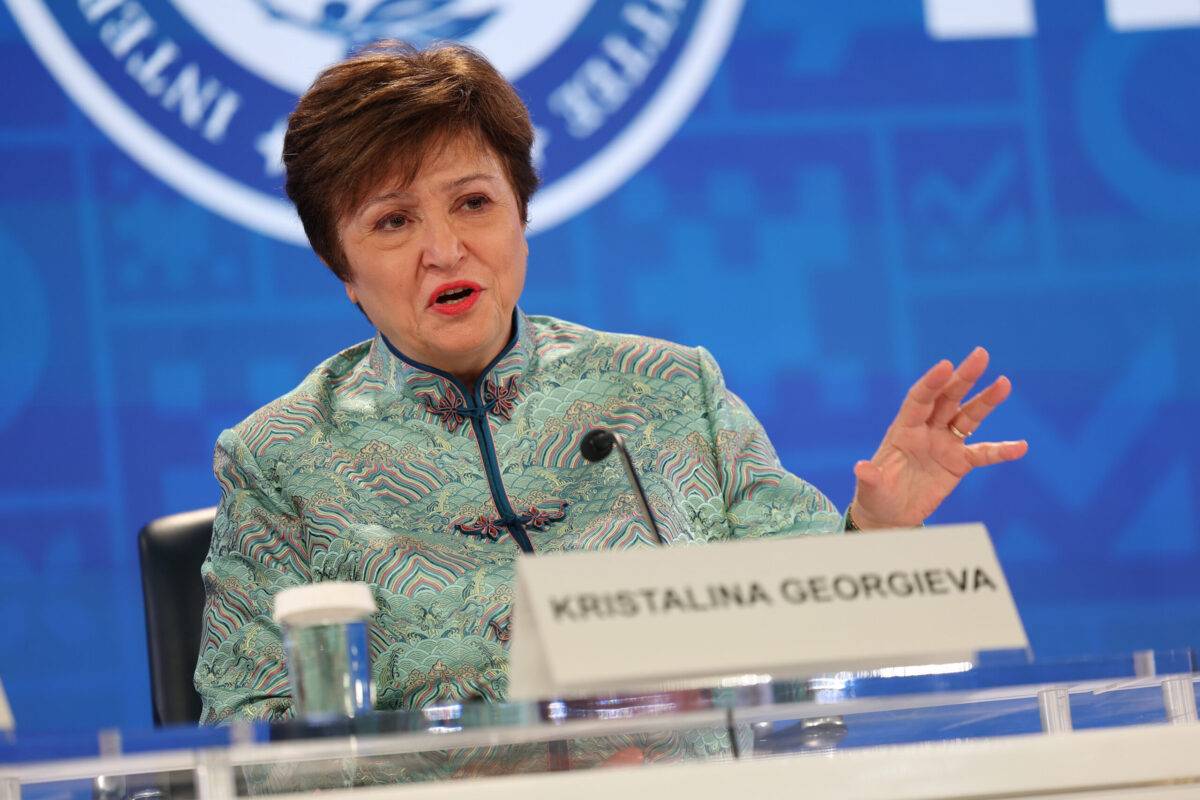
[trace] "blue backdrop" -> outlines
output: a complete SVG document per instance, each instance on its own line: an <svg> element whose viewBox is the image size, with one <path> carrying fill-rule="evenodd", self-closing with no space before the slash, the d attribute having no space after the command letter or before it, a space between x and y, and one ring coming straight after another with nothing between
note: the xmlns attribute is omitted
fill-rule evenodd
<svg viewBox="0 0 1200 800"><path fill-rule="evenodd" d="M695 108L621 169L596 172L611 183L532 237L525 310L707 346L765 425L786 464L844 506L851 494L853 461L870 455L909 383L939 357L959 358L980 342L1015 385L1014 397L986 426L988 438L1029 438L1027 460L972 475L931 521L983 520L989 525L1038 654L1051 656L1200 642L1200 541L1195 510L1200 373L1192 350L1200 341L1200 19L1129 18L1130 2L978 0L976 25L958 25L946 0L845 0L839 4L754 0L740 12L729 46L701 55L720 67L699 83ZM237 221L148 164L148 153L95 123L50 71L46 39L35 52L18 9L51 7L72 46L99 64L100 36L86 14L116 14L117 2L7 0L0 8L0 381L0 672L22 728L148 724L150 714L135 533L151 517L216 502L210 447L219 431L291 387L319 360L370 333L335 281L305 248ZM705 2L598 3L558 50L561 83L589 47L588 30L638 15L676 7L651 70L599 133L613 142L681 54ZM601 146L552 127L555 104L518 81L544 127L548 176L561 177ZM176 9L196 3L142 2L179 41L202 40ZM116 87L133 72L118 65L103 80ZM257 107L243 85L240 110Z"/></svg>

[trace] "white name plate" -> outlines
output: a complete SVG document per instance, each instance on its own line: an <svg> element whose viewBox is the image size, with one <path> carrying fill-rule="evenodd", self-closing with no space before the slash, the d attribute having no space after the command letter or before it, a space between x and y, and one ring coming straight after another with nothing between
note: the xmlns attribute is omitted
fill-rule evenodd
<svg viewBox="0 0 1200 800"><path fill-rule="evenodd" d="M980 651L1028 648L1028 640L985 527L981 523L846 535L804 536L683 547L560 554L519 558L510 662L510 698L526 699L650 688L676 682L745 674L798 675L889 666L969 661Z"/></svg>

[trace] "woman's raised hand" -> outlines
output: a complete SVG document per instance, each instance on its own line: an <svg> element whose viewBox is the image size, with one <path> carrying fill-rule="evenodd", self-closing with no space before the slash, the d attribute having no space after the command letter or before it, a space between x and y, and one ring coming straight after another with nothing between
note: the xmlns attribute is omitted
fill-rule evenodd
<svg viewBox="0 0 1200 800"><path fill-rule="evenodd" d="M940 361L912 386L873 458L855 463L856 491L849 510L855 526L862 529L917 526L923 522L972 469L1021 458L1028 451L1027 441L983 442L968 444L966 440L1011 392L1011 382L1003 375L968 401L962 402L987 367L989 357L986 350L978 346L956 368L947 360Z"/></svg>

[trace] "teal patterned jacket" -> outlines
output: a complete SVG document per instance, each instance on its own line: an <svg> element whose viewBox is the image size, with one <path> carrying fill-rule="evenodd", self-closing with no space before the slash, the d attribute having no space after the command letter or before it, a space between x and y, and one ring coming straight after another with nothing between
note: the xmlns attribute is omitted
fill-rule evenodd
<svg viewBox="0 0 1200 800"><path fill-rule="evenodd" d="M203 574L207 592L202 643L194 679L209 723L236 715L270 719L290 715L289 690L279 629L270 618L275 593L289 586L324 580L364 581L372 587L380 612L372 619L370 646L379 708L415 708L438 700L504 699L515 559L525 554L655 546L617 459L590 465L579 456L580 439L592 427L605 426L623 434L669 546L791 532L825 532L841 528L841 515L817 489L783 469L763 429L743 403L726 389L716 363L706 351L643 337L605 333L546 317L528 317L517 311L513 339L469 391L449 374L409 360L380 335L334 356L315 369L299 387L220 435L213 462L222 497Z"/></svg>

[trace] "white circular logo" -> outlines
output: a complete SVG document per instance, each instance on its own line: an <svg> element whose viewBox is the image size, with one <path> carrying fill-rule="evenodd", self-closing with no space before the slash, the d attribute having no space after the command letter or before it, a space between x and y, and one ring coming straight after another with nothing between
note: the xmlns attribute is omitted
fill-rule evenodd
<svg viewBox="0 0 1200 800"><path fill-rule="evenodd" d="M535 158L543 183L530 208L532 231L549 229L606 196L646 162L677 129L709 83L733 33L744 0L276 0L179 0L153 4L132 0L5 0L34 49L66 91L92 120L139 163L189 197L221 215L286 241L306 244L302 228L282 189L281 150L287 115L320 70L373 40L396 37L419 46L452 38L481 50L515 86L529 107L536 129Z"/></svg>

